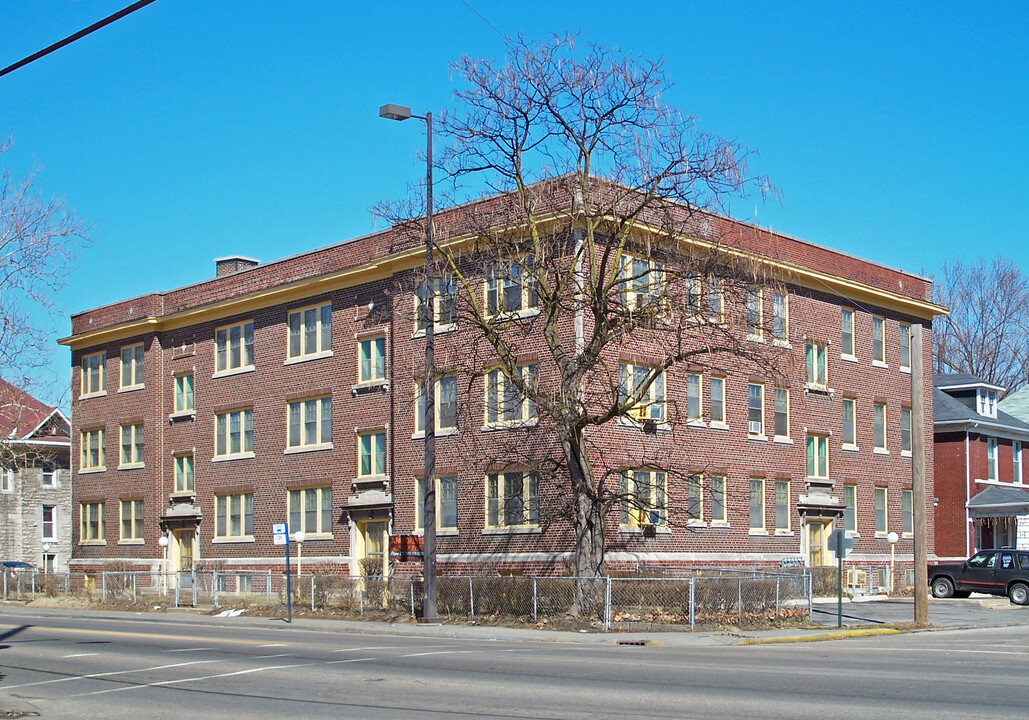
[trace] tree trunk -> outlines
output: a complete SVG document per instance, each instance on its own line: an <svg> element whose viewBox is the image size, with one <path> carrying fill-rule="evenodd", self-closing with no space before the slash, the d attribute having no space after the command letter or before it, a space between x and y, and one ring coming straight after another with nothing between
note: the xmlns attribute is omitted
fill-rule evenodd
<svg viewBox="0 0 1029 720"><path fill-rule="evenodd" d="M573 602L567 614L576 617L603 616L604 594L603 568L605 547L602 500L593 482L592 472L586 452L582 430L558 431L568 464L573 505L574 553L574 566L575 582Z"/></svg>

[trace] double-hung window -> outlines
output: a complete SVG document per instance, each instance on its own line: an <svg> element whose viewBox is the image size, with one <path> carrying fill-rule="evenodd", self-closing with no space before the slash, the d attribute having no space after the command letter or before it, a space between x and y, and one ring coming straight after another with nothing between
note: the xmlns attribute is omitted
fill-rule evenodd
<svg viewBox="0 0 1029 720"><path fill-rule="evenodd" d="M748 434L755 436L764 436L764 385L759 383L750 383L748 386Z"/></svg>
<svg viewBox="0 0 1029 720"><path fill-rule="evenodd" d="M486 414L486 425L491 426L505 424L514 424L535 422L537 418L537 409L535 401L520 390L516 380L509 377L498 367L487 373L485 382L486 396L485 400ZM523 386L534 388L537 381L538 365L534 363L515 367Z"/></svg>
<svg viewBox="0 0 1029 720"><path fill-rule="evenodd" d="M215 414L215 457L229 457L253 453L253 408L248 408L219 413Z"/></svg>
<svg viewBox="0 0 1029 720"><path fill-rule="evenodd" d="M143 499L120 500L120 540L124 541L129 540L143 540Z"/></svg>
<svg viewBox="0 0 1029 720"><path fill-rule="evenodd" d="M710 477L709 482L711 494L711 502L710 519L712 523L727 523L726 488L726 477L723 475L715 475Z"/></svg>
<svg viewBox="0 0 1029 720"><path fill-rule="evenodd" d="M82 355L81 362L80 391L80 396L85 396L97 394L104 392L105 384L106 351Z"/></svg>
<svg viewBox="0 0 1029 720"><path fill-rule="evenodd" d="M852 359L855 357L855 311L844 307L841 311L841 356Z"/></svg>
<svg viewBox="0 0 1029 720"><path fill-rule="evenodd" d="M104 542L105 535L104 502L100 501L80 503L80 542L86 543L93 542Z"/></svg>
<svg viewBox="0 0 1029 720"><path fill-rule="evenodd" d="M701 375L697 373L688 373L686 379L687 400L686 407L686 420L695 422L702 420L702 410Z"/></svg>
<svg viewBox="0 0 1029 720"><path fill-rule="evenodd" d="M332 402L331 395L288 402L288 418L287 449L309 449L330 447L332 443Z"/></svg>
<svg viewBox="0 0 1029 720"><path fill-rule="evenodd" d="M1022 484L1022 443L1019 441L1013 441L1012 448L1013 467L1012 480L1014 484Z"/></svg>
<svg viewBox="0 0 1029 720"><path fill-rule="evenodd" d="M52 541L56 539L56 515L57 509L55 506L43 505L41 511L41 526L42 534L41 539L44 541Z"/></svg>
<svg viewBox="0 0 1029 720"><path fill-rule="evenodd" d="M132 389L144 387L144 343L138 343L121 348L120 379L120 389Z"/></svg>
<svg viewBox="0 0 1029 720"><path fill-rule="evenodd" d="M665 375L663 370L650 366L621 362L619 368L619 402L623 404L634 403L627 411L628 416L637 421L652 420L665 421Z"/></svg>
<svg viewBox="0 0 1029 720"><path fill-rule="evenodd" d="M453 431L457 429L457 376L444 376L436 379L435 396L435 430L439 432ZM423 382L418 382L415 387L416 406L415 419L415 433L424 433L424 418L425 408L424 401Z"/></svg>
<svg viewBox="0 0 1029 720"><path fill-rule="evenodd" d="M494 316L520 312L538 308L539 302L538 291L533 275L532 257L527 256L519 260L511 260L494 263L488 269L486 297L488 314Z"/></svg>
<svg viewBox="0 0 1029 720"><path fill-rule="evenodd" d="M620 270L620 299L623 306L631 312L645 311L652 314L658 312L664 296L663 277L663 267L661 263L653 260L630 256L624 256Z"/></svg>
<svg viewBox="0 0 1029 720"><path fill-rule="evenodd" d="M856 513L857 509L856 492L857 489L855 485L845 485L843 489L844 513L844 522L845 532L852 534L857 534L857 524Z"/></svg>
<svg viewBox="0 0 1029 720"><path fill-rule="evenodd" d="M807 386L823 390L827 385L827 372L826 345L809 341L806 344L806 362Z"/></svg>
<svg viewBox="0 0 1029 720"><path fill-rule="evenodd" d="M192 493L194 490L194 458L193 454L183 454L174 456L174 462L175 468L174 473L175 493Z"/></svg>
<svg viewBox="0 0 1029 720"><path fill-rule="evenodd" d="M996 437L987 437L987 467L989 480L999 480L998 463L998 441Z"/></svg>
<svg viewBox="0 0 1029 720"><path fill-rule="evenodd" d="M710 411L712 424L725 424L725 378L714 376L710 380Z"/></svg>
<svg viewBox="0 0 1029 720"><path fill-rule="evenodd" d="M709 277L708 288L709 319L711 323L719 324L724 320L724 302L721 279L713 275Z"/></svg>
<svg viewBox="0 0 1029 720"><path fill-rule="evenodd" d="M253 539L253 493L249 492L239 493L220 494L215 496L215 539Z"/></svg>
<svg viewBox="0 0 1029 720"><path fill-rule="evenodd" d="M844 447L856 448L857 444L856 435L856 400L852 398L844 398L842 402L842 443Z"/></svg>
<svg viewBox="0 0 1029 720"><path fill-rule="evenodd" d="M977 391L977 412L982 415L994 418L997 418L997 392L993 390L979 388Z"/></svg>
<svg viewBox="0 0 1029 720"><path fill-rule="evenodd" d="M0 466L0 491L5 492L13 492L15 468L9 464L4 466Z"/></svg>
<svg viewBox="0 0 1029 720"><path fill-rule="evenodd" d="M789 388L776 388L774 395L774 434L776 438L784 439L789 437L790 431L789 427L790 401Z"/></svg>
<svg viewBox="0 0 1029 720"><path fill-rule="evenodd" d="M908 455L912 452L911 433L911 408L907 407L902 407L901 412L901 452Z"/></svg>
<svg viewBox="0 0 1029 720"><path fill-rule="evenodd" d="M807 440L807 477L812 478L825 479L829 477L828 448L828 437L823 435L808 435Z"/></svg>
<svg viewBox="0 0 1029 720"><path fill-rule="evenodd" d="M437 529L444 530L457 530L457 478L453 476L436 477L436 508L435 512ZM418 478L416 489L416 530L424 530L424 478Z"/></svg>
<svg viewBox="0 0 1029 720"><path fill-rule="evenodd" d="M902 533L905 537L909 537L913 535L913 490L902 490Z"/></svg>
<svg viewBox="0 0 1029 720"><path fill-rule="evenodd" d="M433 297L434 315L433 314L434 330L449 329L455 325L457 318L457 287L456 280L449 274L435 280ZM416 333L425 331L427 326L426 303L427 294L425 290L426 286L424 280L419 282L416 292L415 321L414 325Z"/></svg>
<svg viewBox="0 0 1029 720"><path fill-rule="evenodd" d="M763 335L763 289L759 286L748 286L746 293L746 309L747 335L749 339L760 340Z"/></svg>
<svg viewBox="0 0 1029 720"><path fill-rule="evenodd" d="M384 381L386 377L385 359L386 349L386 343L384 335L360 340L359 345L359 383L367 383Z"/></svg>
<svg viewBox="0 0 1029 720"><path fill-rule="evenodd" d="M911 370L911 329L910 325L901 323L899 327L900 363L901 370Z"/></svg>
<svg viewBox="0 0 1029 720"><path fill-rule="evenodd" d="M646 525L662 526L667 524L666 500L667 496L666 472L644 468L624 470L621 475L621 525L627 527L638 527Z"/></svg>
<svg viewBox="0 0 1029 720"><path fill-rule="evenodd" d="M887 407L885 403L875 403L873 407L874 443L874 450L883 451L887 451L887 437L886 433L887 413Z"/></svg>
<svg viewBox="0 0 1029 720"><path fill-rule="evenodd" d="M187 413L194 411L194 377L193 373L186 373L174 376L174 413Z"/></svg>
<svg viewBox="0 0 1029 720"><path fill-rule="evenodd" d="M287 360L293 360L331 354L332 344L332 309L331 302L319 305L299 309L288 313L288 331Z"/></svg>
<svg viewBox="0 0 1029 720"><path fill-rule="evenodd" d="M80 431L80 470L99 470L105 467L104 429L98 428L96 429L84 430Z"/></svg>
<svg viewBox="0 0 1029 720"><path fill-rule="evenodd" d="M385 431L375 431L373 432L363 432L358 435L358 477L372 477L386 475Z"/></svg>
<svg viewBox="0 0 1029 720"><path fill-rule="evenodd" d="M750 478L750 485L749 508L749 529L752 531L763 531L765 528L765 513L764 478Z"/></svg>
<svg viewBox="0 0 1029 720"><path fill-rule="evenodd" d="M687 477L686 488L686 500L687 522L703 521L703 483L701 474L692 474Z"/></svg>
<svg viewBox="0 0 1029 720"><path fill-rule="evenodd" d="M874 363L885 364L886 360L885 355L885 342L884 337L885 333L884 329L885 321L883 317L877 316L873 316L872 339L872 358Z"/></svg>
<svg viewBox="0 0 1029 720"><path fill-rule="evenodd" d="M883 535L887 533L887 488L883 487L875 487L874 493L875 531L876 535Z"/></svg>
<svg viewBox="0 0 1029 720"><path fill-rule="evenodd" d="M489 473L486 478L486 527L491 528L538 526L539 522L539 497L538 476L530 471L510 470L505 472Z"/></svg>
<svg viewBox="0 0 1029 720"><path fill-rule="evenodd" d="M142 466L144 460L143 449L143 423L120 425L120 466L124 467L135 466Z"/></svg>
<svg viewBox="0 0 1029 720"><path fill-rule="evenodd" d="M773 314L772 319L772 336L774 341L781 344L785 344L789 342L788 321L788 296L785 290L773 290L772 307Z"/></svg>
<svg viewBox="0 0 1029 720"><path fill-rule="evenodd" d="M41 483L43 487L54 487L56 484L56 465L54 461L50 460L44 460L42 463L42 468Z"/></svg>
<svg viewBox="0 0 1029 720"><path fill-rule="evenodd" d="M776 480L775 485L775 528L777 532L782 532L789 531L791 527L791 505L790 480Z"/></svg>
<svg viewBox="0 0 1029 720"><path fill-rule="evenodd" d="M219 373L252 368L254 364L254 323L250 321L220 327L215 330L215 372Z"/></svg>
<svg viewBox="0 0 1029 720"><path fill-rule="evenodd" d="M291 534L302 530L306 536L328 535L332 533L333 515L332 494L330 486L290 489L287 494L288 526Z"/></svg>
<svg viewBox="0 0 1029 720"><path fill-rule="evenodd" d="M688 318L695 321L701 319L703 311L703 282L701 276L695 273L690 273L685 279L685 310Z"/></svg>

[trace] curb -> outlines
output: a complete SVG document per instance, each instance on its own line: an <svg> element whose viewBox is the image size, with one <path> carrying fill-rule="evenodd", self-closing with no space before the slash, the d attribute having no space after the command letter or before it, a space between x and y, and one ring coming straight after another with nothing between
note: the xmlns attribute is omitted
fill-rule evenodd
<svg viewBox="0 0 1029 720"><path fill-rule="evenodd" d="M741 641L736 645L753 645L787 643L815 642L849 638L882 635L900 634L902 631L892 628L882 628L880 629L850 630L846 631L823 633L808 635L762 638L753 638Z"/></svg>

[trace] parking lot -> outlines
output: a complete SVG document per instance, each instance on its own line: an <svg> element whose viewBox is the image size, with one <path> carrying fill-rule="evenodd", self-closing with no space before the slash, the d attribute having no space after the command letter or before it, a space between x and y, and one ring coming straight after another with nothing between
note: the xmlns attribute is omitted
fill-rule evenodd
<svg viewBox="0 0 1029 720"><path fill-rule="evenodd" d="M1014 605L1006 598L974 594L968 599L941 599L929 598L929 618L932 625L939 627L972 627L1029 624L1029 606L1022 607ZM914 618L913 598L870 599L856 602L845 601L843 605L843 624L847 626L912 622ZM837 623L837 602L823 599L815 601L812 618L814 622L834 627Z"/></svg>

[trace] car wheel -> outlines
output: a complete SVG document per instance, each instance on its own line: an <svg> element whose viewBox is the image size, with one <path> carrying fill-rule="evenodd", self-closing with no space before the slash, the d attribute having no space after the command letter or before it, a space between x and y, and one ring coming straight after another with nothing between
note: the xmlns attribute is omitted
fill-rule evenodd
<svg viewBox="0 0 1029 720"><path fill-rule="evenodd" d="M948 578L942 577L934 579L931 588L933 596L937 598L948 598L953 597L955 589L953 584Z"/></svg>
<svg viewBox="0 0 1029 720"><path fill-rule="evenodd" d="M1029 586L1022 583L1015 583L1008 589L1008 596L1012 603L1022 606L1029 604Z"/></svg>

